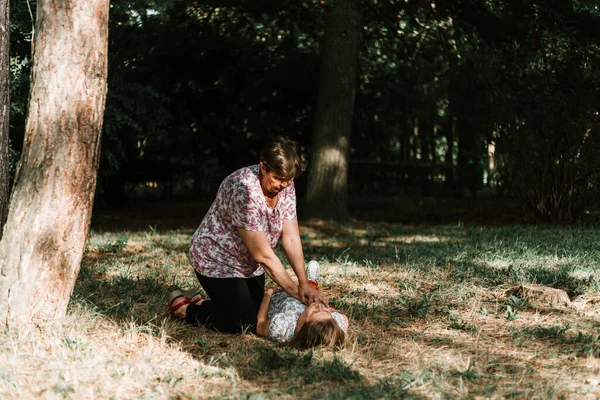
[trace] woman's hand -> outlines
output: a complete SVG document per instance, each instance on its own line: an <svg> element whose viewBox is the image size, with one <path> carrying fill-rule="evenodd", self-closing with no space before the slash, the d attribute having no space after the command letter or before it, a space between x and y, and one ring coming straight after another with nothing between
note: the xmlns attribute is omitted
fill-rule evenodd
<svg viewBox="0 0 600 400"><path fill-rule="evenodd" d="M278 289L273 288L269 288L265 290L264 293L266 295L272 296L277 290Z"/></svg>
<svg viewBox="0 0 600 400"><path fill-rule="evenodd" d="M309 305L315 302L319 302L323 304L329 308L329 305L327 300L318 290L313 288L308 282L305 282L300 284L298 288L298 293L299 299L303 304Z"/></svg>

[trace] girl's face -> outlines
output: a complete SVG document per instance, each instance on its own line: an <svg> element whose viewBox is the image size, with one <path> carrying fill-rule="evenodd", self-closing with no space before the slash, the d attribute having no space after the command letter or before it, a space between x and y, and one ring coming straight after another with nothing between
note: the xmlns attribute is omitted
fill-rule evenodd
<svg viewBox="0 0 600 400"><path fill-rule="evenodd" d="M264 194L269 197L273 197L286 188L293 182L293 178L289 178L278 176L272 171L268 171L268 168L260 161L260 169L261 173L260 180L260 184Z"/></svg>
<svg viewBox="0 0 600 400"><path fill-rule="evenodd" d="M295 330L295 334L299 331L306 322L313 322L327 320L333 318L330 309L326 306L318 302L314 302L306 308L304 312L299 316Z"/></svg>

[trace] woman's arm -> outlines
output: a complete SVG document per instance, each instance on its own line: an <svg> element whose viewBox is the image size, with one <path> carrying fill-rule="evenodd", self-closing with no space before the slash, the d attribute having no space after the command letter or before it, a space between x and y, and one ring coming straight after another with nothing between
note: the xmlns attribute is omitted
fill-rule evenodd
<svg viewBox="0 0 600 400"><path fill-rule="evenodd" d="M307 282L306 272L304 268L304 256L302 248L297 219L285 220L283 222L281 238L281 243L286 256L296 275L300 284Z"/></svg>
<svg viewBox="0 0 600 400"><path fill-rule="evenodd" d="M257 317L257 324L256 331L257 335L264 337L268 337L269 335L270 319L268 319L268 310L271 299L272 294L274 293L274 289L270 288L265 290L264 294L259 310Z"/></svg>
<svg viewBox="0 0 600 400"><path fill-rule="evenodd" d="M237 228L238 232L242 238L243 242L253 259L262 265L266 272L281 288L292 297L299 299L298 291L298 287L290 277L285 268L277 256L271 248L264 232L258 231L249 231L242 228Z"/></svg>
<svg viewBox="0 0 600 400"><path fill-rule="evenodd" d="M313 289L308 283L304 266L304 258L299 231L297 219L283 220L281 243L286 256L298 278L299 286L298 290L299 294L299 300L308 305L317 301L322 303L328 305L327 299L317 290Z"/></svg>

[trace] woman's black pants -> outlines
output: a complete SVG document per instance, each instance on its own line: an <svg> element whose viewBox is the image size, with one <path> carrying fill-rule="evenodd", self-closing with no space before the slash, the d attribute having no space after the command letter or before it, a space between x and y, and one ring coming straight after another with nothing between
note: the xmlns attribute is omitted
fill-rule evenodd
<svg viewBox="0 0 600 400"><path fill-rule="evenodd" d="M256 333L257 315L263 297L265 282L265 275L248 278L211 278L196 273L199 281L209 298L198 305L192 304L187 307L185 320L189 323L203 325L224 333L238 333L251 332Z"/></svg>

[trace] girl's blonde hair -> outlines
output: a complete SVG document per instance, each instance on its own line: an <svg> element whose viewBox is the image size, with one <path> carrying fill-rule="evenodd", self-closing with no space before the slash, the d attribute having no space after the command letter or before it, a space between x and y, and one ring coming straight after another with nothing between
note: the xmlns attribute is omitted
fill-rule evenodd
<svg viewBox="0 0 600 400"><path fill-rule="evenodd" d="M316 347L321 345L329 347L336 346L341 346L345 341L346 337L345 333L333 318L332 319L310 322L305 322L299 331L291 340L289 345L300 349L306 349Z"/></svg>

